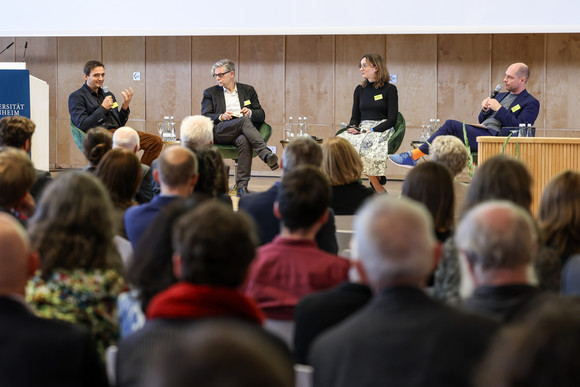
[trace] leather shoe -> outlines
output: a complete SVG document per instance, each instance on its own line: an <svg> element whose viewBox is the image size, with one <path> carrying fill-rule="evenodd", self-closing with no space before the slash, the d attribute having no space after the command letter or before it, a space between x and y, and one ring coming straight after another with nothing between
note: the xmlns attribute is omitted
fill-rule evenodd
<svg viewBox="0 0 580 387"><path fill-rule="evenodd" d="M381 185L385 185L387 182L387 180L385 176L380 176L379 175L378 180Z"/></svg>
<svg viewBox="0 0 580 387"><path fill-rule="evenodd" d="M279 167L277 154L272 153L267 156L265 161L272 171L275 170L277 170Z"/></svg>
<svg viewBox="0 0 580 387"><path fill-rule="evenodd" d="M237 189L237 197L242 197L250 193L247 188L247 187L244 186Z"/></svg>

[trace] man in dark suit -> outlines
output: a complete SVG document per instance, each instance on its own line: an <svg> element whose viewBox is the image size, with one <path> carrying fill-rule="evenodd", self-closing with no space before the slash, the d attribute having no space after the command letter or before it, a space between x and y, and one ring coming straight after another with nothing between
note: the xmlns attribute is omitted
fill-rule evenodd
<svg viewBox="0 0 580 387"><path fill-rule="evenodd" d="M280 232L280 220L274 216L273 208L280 189L280 182L276 182L270 189L264 192L247 195L241 198L239 202L239 208L244 210L250 214L254 219L257 225L260 244L261 246L272 241ZM310 138L301 138L293 141L285 148L283 155L282 166L283 174L291 171L296 167L302 165L310 165L320 168L322 161L322 152L321 148L315 141ZM336 238L336 233L335 220L333 211L329 207L329 214L328 219L316 235L316 240L318 247L322 250L335 254L338 252L338 244Z"/></svg>
<svg viewBox="0 0 580 387"><path fill-rule="evenodd" d="M476 140L477 136L506 136L510 133L506 128L513 127L517 128L520 124L533 125L539 113L540 102L526 91L526 86L530 73L528 66L523 63L514 63L507 68L505 75L504 82L507 92L497 94L496 92L482 101L482 109L478 117L479 124L464 124L469 146L473 152L477 152L478 144ZM428 140L415 150L390 156L390 160L397 165L408 168L414 167L418 159L429 153L429 147L436 137L443 135L452 135L464 140L463 123L455 120L447 120Z"/></svg>
<svg viewBox="0 0 580 387"><path fill-rule="evenodd" d="M129 105L133 96L132 88L122 91L123 100L120 111L115 97L111 92L102 90L105 78L105 69L104 64L98 61L92 60L85 64L84 69L85 84L81 88L70 94L68 103L70 116L74 125L84 132L92 128L99 126L106 128L112 133L118 128L123 126L127 123L130 112ZM163 143L159 136L144 132L138 132L140 139L141 148L144 152L141 162L150 166L152 161L158 157L162 149Z"/></svg>
<svg viewBox="0 0 580 387"><path fill-rule="evenodd" d="M471 386L473 372L497 326L496 322L477 316L468 315L438 302L427 295L423 289L441 249L434 236L431 217L423 206L406 198L397 199L381 196L370 201L359 213L355 222L355 255L360 257L362 268L375 295L369 304L344 322L324 334L314 342L309 356L314 369L314 385L318 387L423 386Z"/></svg>
<svg viewBox="0 0 580 387"><path fill-rule="evenodd" d="M0 119L0 146L7 146L21 149L28 153L30 152L32 138L36 126L34 122L28 118L20 116L8 116ZM36 173L36 179L33 185L30 189L30 193L37 203L43 190L53 180L49 171L35 169Z"/></svg>
<svg viewBox="0 0 580 387"><path fill-rule="evenodd" d="M279 168L277 155L272 153L263 140L257 128L265 121L265 114L259 102L256 91L252 86L235 82L235 66L233 62L227 59L223 59L212 65L212 76L217 80L217 85L204 90L201 114L212 119L214 123L214 140L216 144L235 144L239 151L238 166L238 180L236 181L238 196L242 196L248 193L247 185L250 178L252 158L252 149L273 170Z"/></svg>
<svg viewBox="0 0 580 387"><path fill-rule="evenodd" d="M27 282L38 266L38 254L31 251L24 229L12 218L6 214L0 214L0 316L0 381L3 386L25 386L29 387L42 386L108 386L104 368L90 333L86 328L61 321L40 318L34 315L24 299Z"/></svg>

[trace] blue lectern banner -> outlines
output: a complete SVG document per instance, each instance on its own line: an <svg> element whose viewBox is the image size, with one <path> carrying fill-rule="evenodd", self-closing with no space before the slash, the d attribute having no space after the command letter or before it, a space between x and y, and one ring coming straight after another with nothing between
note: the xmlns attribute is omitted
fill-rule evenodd
<svg viewBox="0 0 580 387"><path fill-rule="evenodd" d="M0 70L0 119L6 116L24 116L30 118L30 93L29 70Z"/></svg>

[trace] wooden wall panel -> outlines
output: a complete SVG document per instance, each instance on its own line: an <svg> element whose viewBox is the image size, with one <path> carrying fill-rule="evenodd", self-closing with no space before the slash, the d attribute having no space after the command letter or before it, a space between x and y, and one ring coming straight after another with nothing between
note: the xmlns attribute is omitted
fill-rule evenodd
<svg viewBox="0 0 580 387"><path fill-rule="evenodd" d="M468 123L477 122L477 116L481 108L481 101L489 94L490 76L490 62L491 58L490 49L490 35L438 35L438 83L437 87L438 97L438 116L443 124L446 119L454 119Z"/></svg>
<svg viewBox="0 0 580 387"><path fill-rule="evenodd" d="M580 59L580 34L554 34L547 37L545 98L544 102L546 127L551 129L580 128L580 110L577 106L580 102L580 79L579 75Z"/></svg>
<svg viewBox="0 0 580 387"><path fill-rule="evenodd" d="M199 115L201 111L201 103L204 90L216 84L215 80L211 76L211 68L214 63L221 59L227 58L233 61L237 64L238 60L238 37L232 36L211 36L207 37L192 37L191 51L192 53L192 67L191 71L192 75L192 86L191 88L192 98L191 115Z"/></svg>
<svg viewBox="0 0 580 387"><path fill-rule="evenodd" d="M354 88L363 81L359 67L361 56L368 53L377 53L381 55L385 58L385 53L386 39L384 35L342 35L336 36L335 73L334 95L335 105L335 112L334 119L335 129L338 130L341 122L349 123L352 110Z"/></svg>
<svg viewBox="0 0 580 387"><path fill-rule="evenodd" d="M545 44L545 34L502 34L502 35L492 35L492 46L491 81L488 94L499 82L505 87L503 80L505 76L505 72L509 65L516 62L521 62L525 63L529 66L531 74L530 79L527 85L527 90L536 98L540 101L540 112L535 124L538 127L544 127L544 114L545 108L544 104L545 66L544 62Z"/></svg>
<svg viewBox="0 0 580 387"><path fill-rule="evenodd" d="M429 119L437 117L437 35L389 35L387 39L387 64L390 72L398 76L397 86L399 99L399 109L404 116L408 128L417 128L428 123Z"/></svg>
<svg viewBox="0 0 580 387"><path fill-rule="evenodd" d="M334 117L334 36L287 36L286 41L287 52L286 57L286 115L291 116L296 120L298 116L308 116L309 127L331 123ZM332 130L323 137L333 135Z"/></svg>
<svg viewBox="0 0 580 387"><path fill-rule="evenodd" d="M191 37L146 37L146 74L147 78L146 87L146 108L147 131L153 133L157 131L156 122L163 121L164 115L174 116L176 122L177 131L179 131L179 122L186 116L190 115L192 102L191 87Z"/></svg>

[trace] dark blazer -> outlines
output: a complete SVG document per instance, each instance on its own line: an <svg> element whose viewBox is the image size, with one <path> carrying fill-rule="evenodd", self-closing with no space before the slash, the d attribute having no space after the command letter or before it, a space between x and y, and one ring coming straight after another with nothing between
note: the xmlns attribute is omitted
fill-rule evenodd
<svg viewBox="0 0 580 387"><path fill-rule="evenodd" d="M203 94L201 114L213 120L215 125L221 122L218 117L226 111L226 106L223 87L217 85L204 90ZM252 86L240 83L236 83L237 90L241 108L247 107L253 112L250 118L253 123L261 123L265 121L265 113L260 104L256 91Z"/></svg>
<svg viewBox="0 0 580 387"><path fill-rule="evenodd" d="M468 315L444 305L432 299L422 289L401 286L384 289L364 308L336 327L326 332L313 343L309 358L314 368L314 387L342 387L399 386L414 387L425 386L435 387L470 386L473 373L498 325L496 322L474 315Z"/></svg>
<svg viewBox="0 0 580 387"><path fill-rule="evenodd" d="M514 100L508 109L502 106L496 113L494 118L498 119L501 123L503 127L518 127L520 123L529 124L533 125L539 113L540 104L538 100L526 91L528 90L523 90ZM485 112L481 109L478 119L480 124L494 112L491 109ZM508 92L498 93L496 97L497 101L501 102L509 93ZM501 135L506 135L510 132L505 133L502 130Z"/></svg>
<svg viewBox="0 0 580 387"><path fill-rule="evenodd" d="M280 232L280 220L275 217L273 213L273 206L279 190L280 182L276 182L269 190L260 193L256 193L243 196L239 202L239 208L244 210L252 216L256 223L261 245L271 242ZM331 208L328 220L319 231L316 236L316 241L320 249L333 254L338 254L338 244L336 238L336 230L334 213Z"/></svg>
<svg viewBox="0 0 580 387"><path fill-rule="evenodd" d="M177 196L163 196L159 195L154 197L150 202L128 208L124 216L124 222L127 236L133 247L135 249L140 238L149 225L157 215L161 209L173 201L180 198Z"/></svg>
<svg viewBox="0 0 580 387"><path fill-rule="evenodd" d="M61 321L45 319L37 317L22 303L8 297L0 297L0 376L0 384L7 387L18 386L34 387L39 386L47 387L54 386L62 387L95 386L101 387L108 385L105 369L90 333L86 328Z"/></svg>
<svg viewBox="0 0 580 387"><path fill-rule="evenodd" d="M85 83L81 88L70 94L68 103L69 107L69 114L74 125L85 132L90 129L98 126L102 124L107 114L107 110L103 108L96 98L92 93L92 91ZM124 126L128 119L130 113L130 109L126 110L116 107L109 110L114 118L117 122L119 127ZM113 99L116 103L116 97L111 93L107 93L113 97Z"/></svg>
<svg viewBox="0 0 580 387"><path fill-rule="evenodd" d="M332 186L332 194L331 207L334 211L336 215L355 215L356 212L369 197L373 196L375 191L371 188L363 186L360 181L356 181L349 184L334 186Z"/></svg>
<svg viewBox="0 0 580 387"><path fill-rule="evenodd" d="M37 204L43 191L48 185L52 180L50 172L41 170L35 169L36 173L36 181L30 189L30 193L34 199Z"/></svg>
<svg viewBox="0 0 580 387"><path fill-rule="evenodd" d="M140 185L136 194L135 199L139 204L150 202L153 197L153 182L154 180L152 174L152 169L147 165L141 163L142 179Z"/></svg>

